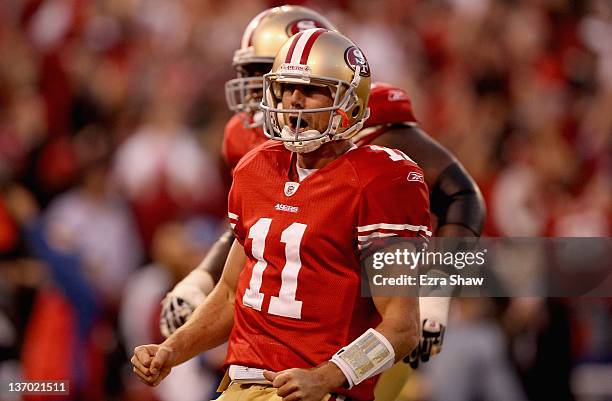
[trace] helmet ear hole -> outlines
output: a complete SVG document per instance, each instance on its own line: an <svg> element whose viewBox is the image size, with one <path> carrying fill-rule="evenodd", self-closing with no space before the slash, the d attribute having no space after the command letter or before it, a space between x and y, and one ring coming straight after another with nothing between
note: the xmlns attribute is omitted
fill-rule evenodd
<svg viewBox="0 0 612 401"><path fill-rule="evenodd" d="M361 109L359 105L357 105L353 110L351 114L351 115L353 118L357 117L357 116L360 112Z"/></svg>

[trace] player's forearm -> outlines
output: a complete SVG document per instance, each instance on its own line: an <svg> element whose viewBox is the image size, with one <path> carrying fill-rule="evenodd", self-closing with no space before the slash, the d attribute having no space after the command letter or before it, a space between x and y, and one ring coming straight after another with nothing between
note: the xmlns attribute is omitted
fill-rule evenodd
<svg viewBox="0 0 612 401"><path fill-rule="evenodd" d="M224 267L222 276L219 282L212 292L196 310L188 322L168 338L162 345L169 347L173 352L173 366L182 363L198 354L221 344L227 340L231 331L233 324L235 294L238 278L246 259L243 247L238 241L233 241Z"/></svg>
<svg viewBox="0 0 612 401"><path fill-rule="evenodd" d="M213 348L227 341L233 325L233 305L235 292L221 281L215 288L208 298L196 309L189 321L162 343L173 350L174 359L172 364L176 366L203 352Z"/></svg>
<svg viewBox="0 0 612 401"><path fill-rule="evenodd" d="M389 341L395 353L395 362L402 360L407 355L418 345L420 334L420 327L419 304L418 298L397 297L399 298L388 298L381 302L377 302L378 307L382 306L382 322L374 329L381 334Z"/></svg>

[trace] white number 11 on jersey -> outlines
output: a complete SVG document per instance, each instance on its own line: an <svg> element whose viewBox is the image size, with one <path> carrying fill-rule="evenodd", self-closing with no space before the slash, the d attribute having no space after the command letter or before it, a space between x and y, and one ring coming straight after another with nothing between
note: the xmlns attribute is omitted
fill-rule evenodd
<svg viewBox="0 0 612 401"><path fill-rule="evenodd" d="M278 297L272 295L267 313L275 315L299 319L301 318L302 301L296 300L297 280L299 272L302 267L300 257L300 244L307 226L300 223L293 223L281 233L281 241L285 244L285 253L286 261L281 274L281 286ZM270 218L261 218L250 228L248 237L252 239L252 253L257 262L254 266L249 286L244 295L242 301L245 306L261 311L264 298L264 294L260 292L264 272L267 266L267 262L264 258L265 241L272 221Z"/></svg>

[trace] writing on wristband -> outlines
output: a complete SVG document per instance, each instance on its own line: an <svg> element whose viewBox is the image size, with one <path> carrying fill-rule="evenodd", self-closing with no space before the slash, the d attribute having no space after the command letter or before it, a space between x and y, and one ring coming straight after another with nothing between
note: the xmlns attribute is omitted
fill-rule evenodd
<svg viewBox="0 0 612 401"><path fill-rule="evenodd" d="M374 376L391 367L394 361L395 355L393 348L387 339L380 333L373 329L369 329L350 344L340 350L332 357L331 361L339 367L346 377L350 388L368 378Z"/></svg>

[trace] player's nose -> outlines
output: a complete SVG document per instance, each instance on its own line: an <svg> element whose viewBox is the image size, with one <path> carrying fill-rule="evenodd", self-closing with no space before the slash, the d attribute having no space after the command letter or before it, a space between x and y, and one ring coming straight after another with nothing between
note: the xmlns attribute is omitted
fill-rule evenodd
<svg viewBox="0 0 612 401"><path fill-rule="evenodd" d="M303 108L305 96L303 90L299 86L295 86L291 92L290 99L290 103L293 108Z"/></svg>

